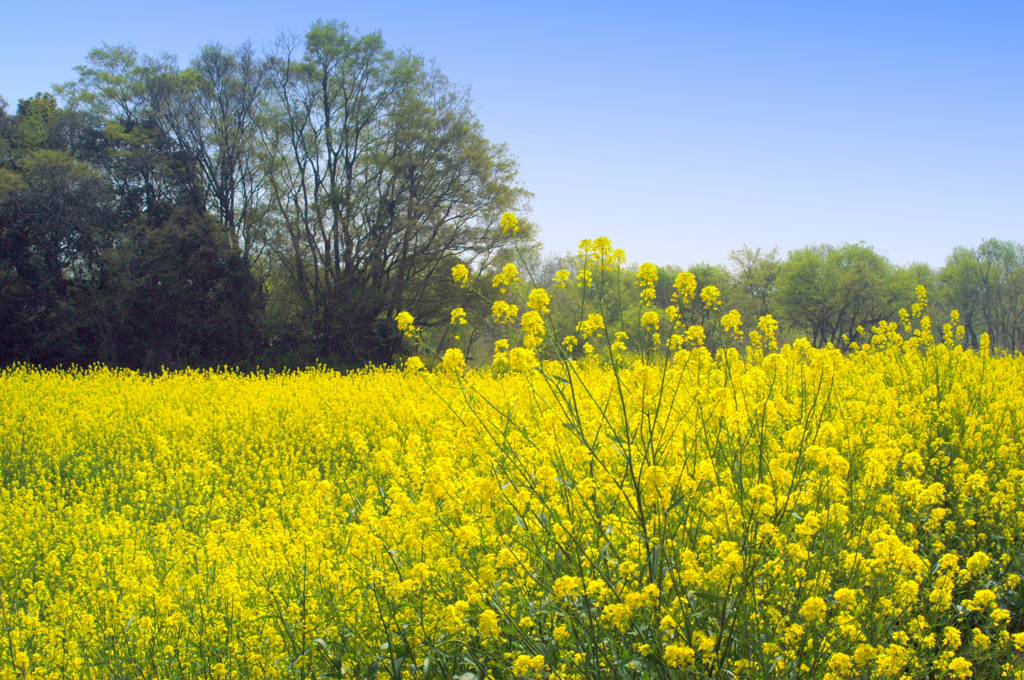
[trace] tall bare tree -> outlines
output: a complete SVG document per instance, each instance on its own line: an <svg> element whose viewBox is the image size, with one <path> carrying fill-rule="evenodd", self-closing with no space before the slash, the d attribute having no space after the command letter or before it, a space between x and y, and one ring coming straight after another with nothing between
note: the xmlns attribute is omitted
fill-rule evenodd
<svg viewBox="0 0 1024 680"><path fill-rule="evenodd" d="M262 220L264 212L264 185L256 155L266 84L266 65L249 42L233 50L214 43L203 46L185 71L166 70L149 78L148 89L153 107L161 123L172 135L182 150L203 190L205 208L218 217L239 245L244 261L248 263L262 254Z"/></svg>
<svg viewBox="0 0 1024 680"><path fill-rule="evenodd" d="M408 309L427 324L441 317L443 304L457 297L449 272L459 261L475 261L495 254L507 242L498 225L502 212L521 205L527 194L515 185L516 165L504 146L488 143L471 109L467 91L453 86L438 70L412 54L390 51L378 33L355 37L341 22L317 22L302 40L282 36L270 64L277 125L268 134L268 183L282 232L276 248L304 318L313 327L322 353L353 363L388 360L400 345L392 319L399 310Z"/></svg>

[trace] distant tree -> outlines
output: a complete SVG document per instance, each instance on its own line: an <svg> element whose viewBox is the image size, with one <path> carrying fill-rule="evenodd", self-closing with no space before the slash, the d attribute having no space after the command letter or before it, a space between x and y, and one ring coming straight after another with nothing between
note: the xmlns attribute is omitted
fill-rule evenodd
<svg viewBox="0 0 1024 680"><path fill-rule="evenodd" d="M398 311L408 310L443 343L450 308L479 304L478 317L488 311L451 279L452 266L465 263L481 281L510 258L511 237L498 226L503 212L525 210L528 194L516 184L516 165L506 147L486 140L467 93L418 56L388 49L379 34L353 36L344 24L317 21L303 39L282 38L273 56L259 57L248 43L236 49L206 44L183 70L172 56L148 57L129 45L103 45L89 53L75 80L49 93L20 101L13 116L0 105L0 318L10 357L47 363L96 360L145 368L241 360L256 355L260 325L276 339L270 355L316 358L350 366L390 360L404 342L393 321ZM520 219L520 253L535 249L532 224Z"/></svg>
<svg viewBox="0 0 1024 680"><path fill-rule="evenodd" d="M976 253L972 248L958 247L947 258L945 264L939 273L941 299L945 306L958 311L961 324L965 327L964 346L977 348L980 335L986 331L985 320L985 284L981 266Z"/></svg>
<svg viewBox="0 0 1024 680"><path fill-rule="evenodd" d="M828 245L814 246L792 251L780 269L777 282L780 315L796 329L809 333L813 344L818 348L830 343L836 346L846 346L847 339L854 341L862 337L861 329L868 330L883 320L894 319L898 312L901 293L898 269L884 257L862 243L836 247Z"/></svg>
<svg viewBox="0 0 1024 680"><path fill-rule="evenodd" d="M10 130L12 119L7 113L8 102L0 95L0 168L9 167L13 166L13 159Z"/></svg>
<svg viewBox="0 0 1024 680"><path fill-rule="evenodd" d="M985 313L986 321L993 343L1011 352L1024 350L1024 246L1013 242L990 239L979 245L979 253L984 272L986 287Z"/></svg>
<svg viewBox="0 0 1024 680"><path fill-rule="evenodd" d="M774 307L777 281L782 263L779 257L778 248L763 253L761 248L752 249L746 245L730 252L729 261L736 288L746 302L744 311L749 311L754 321L766 315L775 313Z"/></svg>
<svg viewBox="0 0 1024 680"><path fill-rule="evenodd" d="M24 156L36 149L47 147L46 143L49 136L49 123L57 108L56 98L51 93L39 93L28 99L19 100L16 117L11 127L10 142L15 154L16 159Z"/></svg>
<svg viewBox="0 0 1024 680"><path fill-rule="evenodd" d="M958 311L965 330L964 344L976 346L981 333L988 333L993 344L1012 352L1024 349L1024 245L990 238L974 249L959 247L949 256L939 275L942 286L942 298L945 305Z"/></svg>

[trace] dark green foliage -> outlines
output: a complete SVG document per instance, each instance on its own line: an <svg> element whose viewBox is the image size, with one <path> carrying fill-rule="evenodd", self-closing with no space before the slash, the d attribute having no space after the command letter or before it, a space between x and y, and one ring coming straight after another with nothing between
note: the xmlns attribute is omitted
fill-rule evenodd
<svg viewBox="0 0 1024 680"><path fill-rule="evenodd" d="M105 286L96 291L90 329L94 342L104 350L98 359L108 364L134 366L149 371L224 363L236 365L249 363L258 344L258 291L236 247L232 246L226 227L210 216L175 209L167 220L155 225L139 224L123 245L105 261Z"/></svg>
<svg viewBox="0 0 1024 680"><path fill-rule="evenodd" d="M111 196L108 185L95 171L66 152L36 148L31 151L21 147L25 152L17 163L18 171L0 170L0 362L25 361L51 365L84 358L79 336L80 327L83 322L80 304L97 280L102 234L111 217Z"/></svg>
<svg viewBox="0 0 1024 680"><path fill-rule="evenodd" d="M791 252L786 262L781 266L778 277L778 303L782 316L792 324L807 330L815 347L822 347L828 343L841 347L863 338L864 332L883 320L893 320L897 314L902 293L896 267L866 244L846 244L841 246L814 246Z"/></svg>
<svg viewBox="0 0 1024 680"><path fill-rule="evenodd" d="M102 363L146 369L251 361L258 339L259 289L222 224L205 213L174 142L153 122L134 112L106 122L96 111L59 109L51 94L20 101L17 116L0 118L0 133L9 153L0 169L0 364L27 362L45 366Z"/></svg>
<svg viewBox="0 0 1024 680"><path fill-rule="evenodd" d="M990 238L976 248L957 248L948 258L939 275L942 288L942 300L945 306L959 311L961 322L965 327L964 344L976 347L981 333L987 332L993 344L1013 352L1024 350L1024 245Z"/></svg>

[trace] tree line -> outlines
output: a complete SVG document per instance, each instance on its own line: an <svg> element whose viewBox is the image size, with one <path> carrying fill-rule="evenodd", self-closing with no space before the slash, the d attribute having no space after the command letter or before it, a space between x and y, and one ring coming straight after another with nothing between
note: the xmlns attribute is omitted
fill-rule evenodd
<svg viewBox="0 0 1024 680"><path fill-rule="evenodd" d="M471 365L490 363L496 344L507 337L510 312L513 322L528 308L533 288L544 287L549 295L544 304L547 342L538 350L543 358L582 357L587 353L580 321L599 311L603 326L597 337L628 329L627 346L639 351L651 340L644 335L658 331L665 352L671 343L664 342L680 327L701 326L703 342L712 350L747 343L722 324L734 309L743 321L743 336L767 322L778 342L791 342L804 336L816 347L832 346L844 351L872 339L873 329L883 322L907 325L923 301L936 340L943 341L947 322L964 329L955 340L967 349L985 346L983 335L999 353L1024 351L1024 245L990 238L975 248L956 247L939 269L922 262L899 266L867 244L814 245L790 251L784 258L777 249L741 247L730 252L727 263L713 265L702 261L686 267L631 264L619 267L599 285L581 287L582 253L557 255L534 248L520 252L514 277L497 267L463 273L469 288L481 292L443 323L429 324L416 333L422 356L440 358L448 348L458 347ZM651 266L656 270L653 299L642 300L636 287L651 276ZM693 282L688 304L682 304L676 294L680 276ZM649 327L641 320L650 311L658 312L658 326ZM592 341L592 351L599 351L606 343ZM491 305L499 297L509 304Z"/></svg>
<svg viewBox="0 0 1024 680"><path fill-rule="evenodd" d="M830 343L843 349L853 342L864 342L871 328L882 321L898 321L901 309L910 310L917 299L916 287L924 285L936 333L955 310L964 329L963 346L978 348L981 335L987 333L992 344L1010 352L1024 351L1024 245L990 238L976 247L956 247L938 270L925 263L898 265L865 244L817 245L792 251L782 260L776 251L766 252L744 248L731 253L729 266L712 269L730 303L756 317L770 312L781 322L790 336L805 334L818 348Z"/></svg>
<svg viewBox="0 0 1024 680"><path fill-rule="evenodd" d="M302 36L282 34L267 50L204 44L184 68L169 55L140 55L132 46L102 46L89 53L75 80L18 102L12 112L0 98L0 366L20 361L45 366L101 363L150 371L188 366L290 367L320 362L343 368L390 361L407 349L393 319L399 311L410 311L438 350L454 341L448 313L462 306L475 321L467 331L481 360L494 336L488 303L451 279L452 266L464 263L482 283L513 258L511 235L501 232L502 213L527 209L530 194L518 183L516 164L507 147L487 140L467 92L418 55L388 47L380 34L354 35L342 22L318 21ZM895 264L866 244L816 245L788 252L740 247L724 265L691 265L700 289L716 286L724 309L737 309L748 323L771 314L786 338L807 335L816 346L847 346L914 303L916 285L927 287L934 315L959 310L966 345L975 347L986 332L994 345L1012 352L1024 350L1024 246L989 239L978 246L956 248L942 267ZM535 284L548 286L557 270L573 271L575 258L541 253L534 225L520 218L517 256L525 256ZM659 267L657 304L668 307L678 266ZM570 319L575 299L571 285L553 295L552 312ZM695 307L692 321L715 328L714 310Z"/></svg>
<svg viewBox="0 0 1024 680"><path fill-rule="evenodd" d="M89 52L76 80L22 101L11 114L0 104L0 363L28 362L44 366L101 363L149 370L201 365L290 366L322 362L342 367L388 361L402 345L392 319L399 310L410 310L429 325L464 294L451 280L450 267L460 262L483 268L504 255L507 241L498 224L504 211L525 209L529 194L518 184L516 163L506 146L486 140L466 88L455 85L421 56L388 48L380 34L354 35L343 22L317 21L304 36L283 34L262 54L248 44L231 49L215 44L202 46L185 68L169 55L143 56L130 46L104 46Z"/></svg>
<svg viewBox="0 0 1024 680"><path fill-rule="evenodd" d="M731 253L728 265L709 269L712 277L717 277L727 301L754 316L773 313L790 337L806 335L817 348L829 344L842 348L866 339L872 327L883 321L898 322L901 309L910 310L917 299L917 286L924 286L937 333L955 309L964 328L963 346L977 348L981 334L987 333L993 344L1012 352L1024 349L1024 247L1013 242L988 239L975 248L957 246L940 269L924 263L896 264L865 243L809 246L789 252L784 260L776 250L765 252L744 247Z"/></svg>
<svg viewBox="0 0 1024 680"><path fill-rule="evenodd" d="M770 316L777 322L777 338L786 343L805 336L816 348L831 345L842 350L870 339L873 328L882 322L902 322L901 310L911 311L920 301L918 287L923 285L933 330L939 340L953 311L964 331L958 341L966 348L979 348L984 333L999 351L1024 352L1024 245L990 238L976 247L956 247L939 269L921 262L900 266L867 244L813 245L782 254L776 249L742 247L732 251L724 264L695 263L687 267L670 265L657 267L656 295L651 308L645 307L631 289L640 267L635 264L625 267L619 284L602 292L590 288L585 294L576 284L580 257L571 253L558 255L530 252L511 298L525 300L533 285L546 286L550 291L551 335L574 334L584 306L602 310L607 327L635 327L645 310L661 310L663 338L672 332L667 309L676 305L674 283L683 271L691 273L696 282L692 303L680 310L683 326L703 325L710 349L737 342L719 323L727 311L738 310L747 332L756 328L761 317ZM467 311L468 324L436 328L422 337L436 354L459 343L474 363L487 362L493 344L504 331L487 320L491 313L486 301L478 300ZM486 292L491 286L481 275L476 287ZM713 296L704 292L713 287Z"/></svg>

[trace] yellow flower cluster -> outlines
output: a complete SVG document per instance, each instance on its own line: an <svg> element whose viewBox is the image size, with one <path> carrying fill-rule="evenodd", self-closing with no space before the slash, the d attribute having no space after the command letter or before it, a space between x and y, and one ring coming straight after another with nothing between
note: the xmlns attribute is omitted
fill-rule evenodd
<svg viewBox="0 0 1024 680"><path fill-rule="evenodd" d="M548 306L551 300L546 290L542 288L535 288L530 291L528 302L528 306L533 310L541 314L548 313L550 310Z"/></svg>
<svg viewBox="0 0 1024 680"><path fill-rule="evenodd" d="M587 318L579 322L576 327L576 330L581 333L584 339L588 339L592 335L605 329L605 325L603 317L598 313L590 313Z"/></svg>
<svg viewBox="0 0 1024 680"><path fill-rule="evenodd" d="M501 216L500 224L503 234L517 234L519 230L519 226L517 217L514 213L506 212Z"/></svg>
<svg viewBox="0 0 1024 680"><path fill-rule="evenodd" d="M499 289L501 293L505 293L508 286L520 280L518 269L514 263L508 263L503 266L502 271L493 277L492 286Z"/></svg>
<svg viewBox="0 0 1024 680"><path fill-rule="evenodd" d="M653 263L646 263L641 265L637 274L637 285L643 287L640 295L641 299L645 305L649 305L656 297L656 285L659 278L657 268Z"/></svg>
<svg viewBox="0 0 1024 680"><path fill-rule="evenodd" d="M683 304L689 303L693 298L695 294L697 286L696 276L689 272L682 272L677 275L673 286L675 290L673 294L673 300Z"/></svg>
<svg viewBox="0 0 1024 680"><path fill-rule="evenodd" d="M414 317L409 312L403 311L397 314L396 321L398 329L408 337L413 337L417 329L414 325Z"/></svg>
<svg viewBox="0 0 1024 680"><path fill-rule="evenodd" d="M497 300L492 307L492 315L494 320L499 323L511 323L518 315L519 309L517 305L511 304L503 300Z"/></svg>
<svg viewBox="0 0 1024 680"><path fill-rule="evenodd" d="M603 269L610 269L625 263L626 259L625 251L621 249L614 249L608 237L601 237L591 240L586 238L579 243L577 259L585 270L591 262Z"/></svg>
<svg viewBox="0 0 1024 680"><path fill-rule="evenodd" d="M469 282L469 271L465 264L457 264L452 269L452 275L455 282L460 284L460 286L464 288L468 286Z"/></svg>
<svg viewBox="0 0 1024 680"><path fill-rule="evenodd" d="M700 296L705 305L709 309L721 307L721 294L718 288L713 285L707 285L701 291Z"/></svg>

